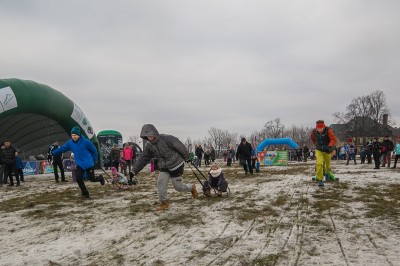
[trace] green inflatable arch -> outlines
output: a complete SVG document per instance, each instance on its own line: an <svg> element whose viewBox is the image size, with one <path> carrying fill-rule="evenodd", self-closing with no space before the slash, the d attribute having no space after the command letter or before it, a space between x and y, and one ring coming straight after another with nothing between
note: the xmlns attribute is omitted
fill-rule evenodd
<svg viewBox="0 0 400 266"><path fill-rule="evenodd" d="M60 92L46 85L37 83L33 81L14 79L0 79L0 143L9 138L17 148L23 152L22 157L25 159L33 155L35 157L40 154L46 155L50 144L57 140L60 145L65 143L70 137L70 131L73 126L79 125L84 136L92 141L98 149L98 141L96 136L90 123L79 107L75 103Z"/></svg>

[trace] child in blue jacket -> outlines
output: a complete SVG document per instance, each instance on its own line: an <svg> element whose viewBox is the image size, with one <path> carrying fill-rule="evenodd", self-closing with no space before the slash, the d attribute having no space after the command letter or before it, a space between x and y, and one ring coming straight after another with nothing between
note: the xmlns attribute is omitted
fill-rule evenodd
<svg viewBox="0 0 400 266"><path fill-rule="evenodd" d="M68 151L72 151L74 155L76 166L76 180L80 189L81 189L83 199L84 198L90 198L90 196L83 179L85 173L87 174L88 178L91 182L100 182L103 186L105 182L103 176L95 177L94 170L94 165L98 158L97 151L93 143L89 140L84 137L80 132L80 127L76 126L71 129L71 139L66 142L66 143L55 150L52 151L52 155L57 155Z"/></svg>

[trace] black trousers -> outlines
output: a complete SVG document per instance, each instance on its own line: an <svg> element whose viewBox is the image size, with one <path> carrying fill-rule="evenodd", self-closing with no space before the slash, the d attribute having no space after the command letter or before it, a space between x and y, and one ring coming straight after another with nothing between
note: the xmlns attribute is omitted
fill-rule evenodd
<svg viewBox="0 0 400 266"><path fill-rule="evenodd" d="M93 167L83 170L81 167L77 166L76 171L76 180L81 191L83 196L89 196L89 193L86 187L83 179L84 175L85 171L86 172L88 179L92 182L100 182L100 179L95 177L94 171L94 167Z"/></svg>
<svg viewBox="0 0 400 266"><path fill-rule="evenodd" d="M380 168L381 160L380 162L381 154L382 153L373 153L374 162L375 164L375 168L378 169Z"/></svg>
<svg viewBox="0 0 400 266"><path fill-rule="evenodd" d="M20 184L19 176L16 172L15 164L5 164L5 170L8 176L10 184L12 185L14 184L13 179L13 173L16 177L17 184Z"/></svg>
<svg viewBox="0 0 400 266"><path fill-rule="evenodd" d="M62 161L53 161L53 170L56 182L57 180L58 182L59 177L58 172L58 167L60 170L61 176L61 180L64 181L65 181L65 173Z"/></svg>
<svg viewBox="0 0 400 266"><path fill-rule="evenodd" d="M247 159L242 159L245 163L243 164L243 168L245 172L245 173L250 172L252 174L253 174L253 170L251 162L251 158Z"/></svg>
<svg viewBox="0 0 400 266"><path fill-rule="evenodd" d="M394 166L392 167L396 167L397 162L399 157L400 157L400 155L395 155L395 157Z"/></svg>

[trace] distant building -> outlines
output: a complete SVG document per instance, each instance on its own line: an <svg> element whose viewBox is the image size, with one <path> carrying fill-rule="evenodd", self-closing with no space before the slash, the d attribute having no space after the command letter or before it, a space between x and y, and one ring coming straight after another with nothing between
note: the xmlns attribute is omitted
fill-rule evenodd
<svg viewBox="0 0 400 266"><path fill-rule="evenodd" d="M394 140L400 135L400 128L395 128L389 125L388 124L388 116L386 113L383 117L383 123L381 124L375 121L369 117L358 117L352 120L345 124L333 124L330 126L333 130L337 138L336 146L338 147L346 144L348 138L352 138L354 143L359 147L366 145L367 141L371 141L373 138L377 137L381 139L385 136L389 136L389 139Z"/></svg>

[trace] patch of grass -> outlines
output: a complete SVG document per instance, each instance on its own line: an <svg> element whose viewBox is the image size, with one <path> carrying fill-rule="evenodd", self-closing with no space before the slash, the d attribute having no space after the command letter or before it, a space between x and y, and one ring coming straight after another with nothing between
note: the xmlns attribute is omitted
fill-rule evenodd
<svg viewBox="0 0 400 266"><path fill-rule="evenodd" d="M389 187L385 187L379 186L371 185L364 188L357 188L358 194L355 200L365 203L368 207L366 217L370 218L374 218L378 217L386 219L399 219L400 205L400 185L392 185Z"/></svg>
<svg viewBox="0 0 400 266"><path fill-rule="evenodd" d="M157 260L152 263L150 264L153 266L162 266L166 265L164 261L160 260Z"/></svg>
<svg viewBox="0 0 400 266"><path fill-rule="evenodd" d="M117 252L117 254L113 253L112 259L110 259L118 265L122 265L125 261L125 259L123 255L122 254L118 254Z"/></svg>
<svg viewBox="0 0 400 266"><path fill-rule="evenodd" d="M287 195L283 193L281 193L275 200L271 202L271 205L276 206L280 206L285 205L288 199L288 195Z"/></svg>
<svg viewBox="0 0 400 266"><path fill-rule="evenodd" d="M329 211L332 208L337 208L340 206L338 202L334 200L328 199L322 199L324 200L319 200L313 203L312 206L312 207L316 209L318 213L321 213L325 211Z"/></svg>
<svg viewBox="0 0 400 266"><path fill-rule="evenodd" d="M195 224L204 224L202 217L199 213L182 212L180 213L169 213L166 215L161 216L159 219L157 219L156 223L160 225L160 228L165 231L167 231L170 227L175 226L183 226L187 228L191 227Z"/></svg>
<svg viewBox="0 0 400 266"><path fill-rule="evenodd" d="M308 255L311 256L320 256L320 252L319 254L318 249L317 247L312 247L311 249L307 251Z"/></svg>
<svg viewBox="0 0 400 266"><path fill-rule="evenodd" d="M278 212L270 206L264 206L264 207L260 209L256 208L242 208L240 212L238 213L238 217L237 217L239 221L244 221L253 220L257 218L269 216L278 216Z"/></svg>
<svg viewBox="0 0 400 266"><path fill-rule="evenodd" d="M276 265L276 263L280 256L279 254L269 254L269 255L262 257L260 257L256 259L251 262L251 265L256 266L263 266Z"/></svg>

